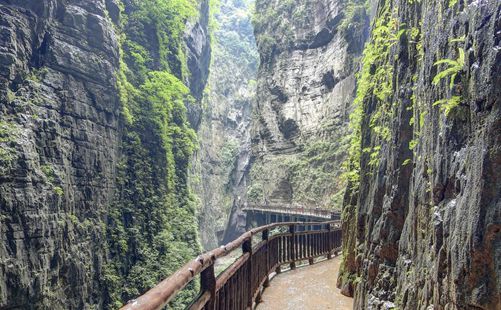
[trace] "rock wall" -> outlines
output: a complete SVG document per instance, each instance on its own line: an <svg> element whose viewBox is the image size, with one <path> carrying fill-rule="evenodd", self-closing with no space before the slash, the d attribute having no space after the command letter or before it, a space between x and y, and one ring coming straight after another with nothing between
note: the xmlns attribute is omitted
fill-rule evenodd
<svg viewBox="0 0 501 310"><path fill-rule="evenodd" d="M252 1L222 0L218 12L215 16L216 29L213 35L213 55L207 91L204 100L201 124L198 132L200 147L193 161L193 186L200 200L201 210L199 217L199 229L203 246L207 249L214 249L222 241L226 242L236 236L245 226L245 220L238 214L232 214L232 210L237 209L245 202L246 190L246 175L250 161L250 125L252 105L254 104L256 78L258 63L258 54L251 23Z"/></svg>
<svg viewBox="0 0 501 310"><path fill-rule="evenodd" d="M200 249L196 234L196 217L191 194L187 187L187 170L195 128L200 122L200 101L207 78L210 50L208 31L209 1L196 2L187 13L187 6L174 6L181 2L167 2L155 8L144 1L139 2L108 0L73 0L15 1L1 0L0 8L0 308L45 309L90 309L115 308L159 281L189 257L196 255ZM173 253L179 258L168 264L157 257ZM173 13L181 18L172 19L162 15ZM170 115L169 127L165 126L166 115Z"/></svg>
<svg viewBox="0 0 501 310"><path fill-rule="evenodd" d="M74 309L103 305L102 284L99 278L107 250L102 246L106 241L104 218L115 186L114 179L120 136L120 103L117 95L115 74L119 65L118 42L112 23L106 16L105 1L47 1L0 1L0 203L0 308L42 309Z"/></svg>
<svg viewBox="0 0 501 310"><path fill-rule="evenodd" d="M117 189L107 217L108 259L104 269L106 308L118 309L123 303L136 297L158 283L201 252L197 221L197 207L194 195L189 185L190 161L196 147L196 131L201 119L201 100L208 76L208 66L210 62L209 0L194 1L188 0L175 1L157 0L132 1L124 0L120 22L122 56L118 82L125 123L116 178ZM196 284L192 283L187 289L183 290L171 304L172 308L184 309L197 292Z"/></svg>
<svg viewBox="0 0 501 310"><path fill-rule="evenodd" d="M501 309L501 303L501 133L501 50L500 46L501 8L498 1L379 1L370 39L365 48L363 66L358 82L356 135L352 142L359 145L358 152L352 153L352 168L360 171L359 178L355 177L345 198L344 234L345 238L345 270L338 283L348 295L355 288L355 309Z"/></svg>
<svg viewBox="0 0 501 310"><path fill-rule="evenodd" d="M252 204L297 204L309 207L340 208L345 182L340 177L342 170L341 166L346 157L350 129L347 125L355 90L355 72L358 65L356 59L361 54L368 27L368 17L363 6L335 0L320 1L257 1L254 23L257 42L261 58L261 63L258 75L256 105L253 119L252 136L253 165L249 174L248 201Z"/></svg>

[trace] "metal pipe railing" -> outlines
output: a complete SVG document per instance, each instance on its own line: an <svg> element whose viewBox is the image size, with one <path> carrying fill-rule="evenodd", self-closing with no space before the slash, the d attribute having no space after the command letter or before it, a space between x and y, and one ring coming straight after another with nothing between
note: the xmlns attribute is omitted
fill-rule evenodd
<svg viewBox="0 0 501 310"><path fill-rule="evenodd" d="M248 309L253 307L254 302L259 302L261 297L261 287L269 286L269 274L274 271L280 274L282 265L288 264L294 270L298 261L309 261L312 265L313 259L324 255L330 258L337 252L341 250L341 223L337 221L325 222L298 222L276 223L252 229L226 245L201 255L188 263L172 275L138 298L130 301L121 310L151 310L162 309L174 298L176 294L189 284L196 276L200 275L201 287L200 293L188 309ZM224 257L241 246L243 254L216 278L214 265L217 259ZM281 232L271 235L272 230L279 227L288 227L288 232ZM261 234L261 241L253 246L251 237ZM303 227L303 231L298 231L297 227Z"/></svg>

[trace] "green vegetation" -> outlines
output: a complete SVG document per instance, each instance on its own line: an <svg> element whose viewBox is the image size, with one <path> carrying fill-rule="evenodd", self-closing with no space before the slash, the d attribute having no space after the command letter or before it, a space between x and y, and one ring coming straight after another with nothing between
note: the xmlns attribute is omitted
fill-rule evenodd
<svg viewBox="0 0 501 310"><path fill-rule="evenodd" d="M43 164L40 168L42 172L45 176L46 177L48 182L52 184L55 180L55 174L52 165L46 164L44 166Z"/></svg>
<svg viewBox="0 0 501 310"><path fill-rule="evenodd" d="M293 30L296 27L307 28L309 21L307 17L311 15L308 11L313 9L313 5L307 1L302 3L292 0L282 0L278 1L262 0L257 0L255 5L256 9L252 21L256 35L256 42L260 52L261 56L267 59L273 55L277 50L285 50L291 47L294 41L295 37ZM266 29L273 29L272 34L267 33Z"/></svg>
<svg viewBox="0 0 501 310"><path fill-rule="evenodd" d="M7 89L7 95L6 93L7 102L9 103L13 102L16 98L16 96L14 92L9 89Z"/></svg>
<svg viewBox="0 0 501 310"><path fill-rule="evenodd" d="M253 184L248 188L247 195L248 201L254 203L259 203L263 202L264 196L264 191L263 186L261 183L257 182L253 182Z"/></svg>
<svg viewBox="0 0 501 310"><path fill-rule="evenodd" d="M451 98L438 100L439 101L434 102L433 106L439 106L440 108L445 114L447 116L449 115L451 111L455 109L461 102L461 97L459 96L451 96Z"/></svg>
<svg viewBox="0 0 501 310"><path fill-rule="evenodd" d="M368 9L369 2L364 0L351 0L346 4L346 8L343 10L344 16L342 21L339 26L339 29L344 30L348 30L351 23L358 22L364 18Z"/></svg>
<svg viewBox="0 0 501 310"><path fill-rule="evenodd" d="M25 79L36 83L40 83L45 76L48 72L48 69L45 67L43 67L39 69L34 69L28 74L27 75Z"/></svg>
<svg viewBox="0 0 501 310"><path fill-rule="evenodd" d="M342 203L342 199L345 187L345 180L340 178L339 171L333 164L337 162L347 154L348 142L346 138L338 140L334 139L331 141L320 140L312 141L306 144L302 153L297 156L286 161L289 172L290 181L293 187L293 201L307 205L319 205L330 208L341 209ZM333 137L342 137L342 134L332 133ZM326 198L329 201L321 201Z"/></svg>
<svg viewBox="0 0 501 310"><path fill-rule="evenodd" d="M73 225L77 225L79 222L79 221L78 217L74 214L72 214L68 215L68 217L69 219Z"/></svg>
<svg viewBox="0 0 501 310"><path fill-rule="evenodd" d="M55 194L60 197L64 195L64 193L63 189L59 186L55 186L53 189Z"/></svg>
<svg viewBox="0 0 501 310"><path fill-rule="evenodd" d="M215 42L216 44L214 34L219 28L219 27L218 23L216 19L216 15L220 13L221 4L221 0L209 0L209 10L210 14L209 19L209 29L211 41L214 45Z"/></svg>
<svg viewBox="0 0 501 310"><path fill-rule="evenodd" d="M458 1L459 0L449 0L448 5L449 9L450 8L456 5Z"/></svg>
<svg viewBox="0 0 501 310"><path fill-rule="evenodd" d="M417 27L412 27L410 31L410 43L415 44L417 55L418 61L422 61L424 54L423 44L422 40L421 29Z"/></svg>
<svg viewBox="0 0 501 310"><path fill-rule="evenodd" d="M0 121L0 143L10 143L14 141L14 139L15 129L13 124L5 121Z"/></svg>
<svg viewBox="0 0 501 310"><path fill-rule="evenodd" d="M360 161L362 153L367 153L369 157L369 165L375 167L379 162L380 142L389 141L390 137L390 131L388 124L393 117L392 113L391 98L394 89L393 80L394 69L389 60L391 47L397 43L406 30L404 25L400 25L387 6L385 7L374 23L371 39L365 47L363 55L362 68L357 77L357 93L354 103L355 108L350 117L350 124L352 128L351 141L348 160L344 165L346 171L344 175L353 188L357 188L360 176ZM370 115L369 124L374 137L377 141L372 144L377 146L362 149L361 139L362 135L361 125L364 118L364 102L370 99L377 103L375 111Z"/></svg>
<svg viewBox="0 0 501 310"><path fill-rule="evenodd" d="M167 70L183 77L188 75L185 59L185 54L182 43L186 20L197 17L196 0L147 0L145 1L132 1L130 6L131 12L123 22L126 30L128 40L135 43L132 47L131 53L126 53L126 57L134 57L138 56L135 49L139 45L144 47L143 52L147 51L150 55L139 53L144 58L138 60L145 61L151 56L155 60L153 65L156 69ZM128 43L124 48L131 47ZM126 63L131 64L130 58Z"/></svg>
<svg viewBox="0 0 501 310"><path fill-rule="evenodd" d="M445 69L437 73L433 79L432 84L437 85L443 80L450 77L449 87L452 91L455 85L457 76L463 69L465 61L465 55L464 50L460 48L458 51L458 59L442 59L434 63L435 67L441 64L447 65ZM461 102L461 96L453 95L448 98L439 100L434 102L433 106L439 106L442 111L443 111L447 117L453 109L454 110ZM454 39L449 42L464 42L464 37L462 38Z"/></svg>
<svg viewBox="0 0 501 310"><path fill-rule="evenodd" d="M17 157L16 152L14 145L17 131L16 126L12 123L5 121L0 121L0 176L6 175L8 171L12 168L13 163Z"/></svg>
<svg viewBox="0 0 501 310"><path fill-rule="evenodd" d="M53 165L49 164L45 164L40 166L40 169L42 173L45 177L45 182L52 187L53 193L61 198L64 194L64 190L60 185L60 179L58 179Z"/></svg>
<svg viewBox="0 0 501 310"><path fill-rule="evenodd" d="M455 80L459 72L462 71L465 61L465 55L463 49L458 50L459 55L457 59L453 60L454 59L443 59L436 62L433 64L436 66L440 64L446 64L447 68L437 73L432 82L435 86L443 79L450 76L450 81L449 85L451 90L455 84Z"/></svg>
<svg viewBox="0 0 501 310"><path fill-rule="evenodd" d="M225 167L233 166L235 159L236 159L239 152L239 148L238 141L231 139L226 141L221 150L221 161Z"/></svg>
<svg viewBox="0 0 501 310"><path fill-rule="evenodd" d="M122 145L123 158L118 165L118 191L115 201L109 208L107 227L110 257L104 269L104 282L106 289L108 309L114 309L152 287L198 254L200 250L197 234L195 199L188 186L188 175L189 161L195 147L196 135L188 122L185 104L196 104L183 82L188 76L185 54L182 43L186 20L197 17L196 2L192 0L148 0L126 2L127 17L122 18L119 32L121 32L120 70L117 74L117 86L122 104L122 111L126 124ZM176 309L185 307L197 292L196 283L192 283L171 305Z"/></svg>

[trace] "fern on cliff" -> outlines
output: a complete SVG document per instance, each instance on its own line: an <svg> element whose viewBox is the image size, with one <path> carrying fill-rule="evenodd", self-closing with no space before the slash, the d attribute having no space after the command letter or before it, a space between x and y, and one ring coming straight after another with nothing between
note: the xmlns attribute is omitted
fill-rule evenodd
<svg viewBox="0 0 501 310"><path fill-rule="evenodd" d="M346 171L344 175L355 189L358 185L360 177L360 162L362 153L367 153L369 157L369 162L370 166L376 166L379 162L379 157L380 147L368 148L362 149L362 142L361 144L362 132L361 126L364 118L363 111L364 102L369 98L373 98L377 99L377 106L375 111L370 115L369 124L372 132L375 138L381 141L388 141L390 138L390 131L387 124L392 117L391 113L392 111L389 98L393 95L393 74L394 70L393 66L389 64L390 49L400 38L406 31L403 24L399 24L388 7L385 7L375 21L372 31L371 39L366 45L363 53L362 68L357 77L357 93L354 102L355 109L350 116L350 126L352 127L351 146L349 150L349 157L347 161L344 165Z"/></svg>
<svg viewBox="0 0 501 310"><path fill-rule="evenodd" d="M465 54L463 49L459 48L458 51L458 59L442 59L435 62L434 65L437 66L441 64L445 64L446 68L436 74L432 81L433 85L438 85L443 79L450 78L449 85L449 89L453 90L458 75L463 69L465 62ZM453 109L454 110L461 102L461 96L453 95L449 98L441 99L433 103L433 106L439 106L442 111L443 111L447 117ZM462 42L465 38L460 38L451 40L451 42Z"/></svg>
<svg viewBox="0 0 501 310"><path fill-rule="evenodd" d="M436 85L443 79L450 76L450 82L449 86L451 90L454 85L457 75L463 68L465 61L465 54L462 49L458 49L458 58L454 60L455 59L441 59L434 63L435 66L442 64L446 64L447 68L437 73L433 79L432 84Z"/></svg>

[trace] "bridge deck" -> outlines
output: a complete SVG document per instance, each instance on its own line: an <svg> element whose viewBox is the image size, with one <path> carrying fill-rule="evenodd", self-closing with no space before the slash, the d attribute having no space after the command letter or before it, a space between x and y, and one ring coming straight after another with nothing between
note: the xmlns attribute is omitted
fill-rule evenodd
<svg viewBox="0 0 501 310"><path fill-rule="evenodd" d="M353 299L342 295L336 285L336 281L342 257L338 257L309 266L280 274L276 276L271 282L269 287L265 289L262 298L262 302L258 305L257 310L273 310L277 309L290 310L302 309L315 310L333 309L338 310L351 310L353 307Z"/></svg>
<svg viewBox="0 0 501 310"><path fill-rule="evenodd" d="M331 219L339 217L339 213L331 210L316 208L309 208L293 206L271 205L248 205L242 209L247 212L250 211L254 212L273 213L287 215L305 216L310 217L314 217L322 219Z"/></svg>

